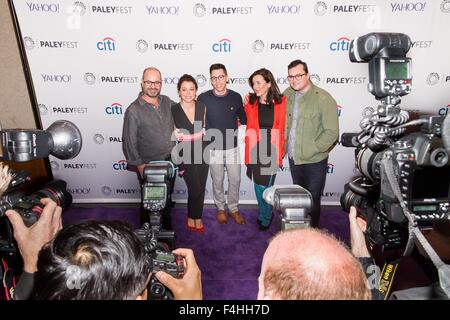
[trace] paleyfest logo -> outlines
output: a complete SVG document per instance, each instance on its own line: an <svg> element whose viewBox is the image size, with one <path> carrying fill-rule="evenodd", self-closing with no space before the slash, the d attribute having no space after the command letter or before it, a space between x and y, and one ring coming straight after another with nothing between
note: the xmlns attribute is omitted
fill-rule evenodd
<svg viewBox="0 0 450 320"><path fill-rule="evenodd" d="M196 17L202 17L206 15L207 10L205 5L201 3L197 3L194 5L193 12Z"/></svg>

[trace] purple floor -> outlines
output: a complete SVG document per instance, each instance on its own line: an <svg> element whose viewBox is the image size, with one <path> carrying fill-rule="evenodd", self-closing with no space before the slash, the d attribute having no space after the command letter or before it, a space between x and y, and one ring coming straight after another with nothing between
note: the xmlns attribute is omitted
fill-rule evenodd
<svg viewBox="0 0 450 320"><path fill-rule="evenodd" d="M244 225L237 225L231 220L225 225L218 224L215 219L215 209L205 209L203 215L206 232L202 234L188 232L185 227L186 209L176 208L172 210L172 225L176 234L175 246L194 249L195 256L202 273L203 297L207 300L220 299L229 300L256 299L257 293L257 279L259 275L262 258L270 238L280 230L280 219L273 218L272 226L266 231L259 231L256 223L257 209L242 210L241 212L248 222ZM122 220L128 222L135 228L139 228L139 208L83 208L71 207L63 215L63 225L72 224L91 219L112 220ZM321 228L326 229L348 245L349 241L348 220L347 215L341 211L326 209L322 210L321 223Z"/></svg>

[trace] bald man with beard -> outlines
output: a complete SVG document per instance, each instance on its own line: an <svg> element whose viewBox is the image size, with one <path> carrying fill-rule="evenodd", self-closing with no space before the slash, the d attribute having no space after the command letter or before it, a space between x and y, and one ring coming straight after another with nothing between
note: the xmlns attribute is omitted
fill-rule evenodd
<svg viewBox="0 0 450 320"><path fill-rule="evenodd" d="M359 262L346 247L331 236L321 231L313 229L293 229L277 234L270 243L264 255L259 280L259 286L258 299L281 300L371 300L371 295L365 275Z"/></svg>

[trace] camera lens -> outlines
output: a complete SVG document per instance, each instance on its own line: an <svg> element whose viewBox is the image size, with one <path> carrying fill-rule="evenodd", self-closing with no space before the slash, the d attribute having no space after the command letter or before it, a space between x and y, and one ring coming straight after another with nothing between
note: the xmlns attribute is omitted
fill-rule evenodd
<svg viewBox="0 0 450 320"><path fill-rule="evenodd" d="M56 202L58 206L60 206L64 209L70 206L72 202L72 198L71 194L67 191L66 186L66 182L61 180L55 180L45 185L42 189L37 191L30 195L31 198L39 200L43 198L49 198Z"/></svg>

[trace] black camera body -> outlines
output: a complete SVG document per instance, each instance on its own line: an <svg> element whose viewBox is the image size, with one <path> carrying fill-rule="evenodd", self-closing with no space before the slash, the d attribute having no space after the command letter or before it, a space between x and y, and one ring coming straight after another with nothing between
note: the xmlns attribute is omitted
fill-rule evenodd
<svg viewBox="0 0 450 320"><path fill-rule="evenodd" d="M173 232L169 231L160 231L152 229L148 223L145 223L141 228L135 231L135 233L141 241L148 257L149 271L152 273L148 287L148 300L169 300L173 299L173 295L171 291L158 281L155 275L156 272L163 271L171 275L176 278L182 278L184 274L184 266L183 257L174 254L170 252L168 246L164 243L159 241L173 237Z"/></svg>
<svg viewBox="0 0 450 320"><path fill-rule="evenodd" d="M372 33L353 40L350 45L350 61L355 62L369 62L369 90L381 103L376 111L366 112L361 122L362 131L358 134L344 133L341 139L343 146L356 147L355 154L356 166L362 175L344 186L344 192L341 198L341 204L344 210L348 211L351 205L357 207L361 213L368 216L367 236L373 244L380 244L388 248L402 246L408 238L408 222L399 201L392 188L382 162L385 158L393 163L393 179L399 187L402 201L413 215L416 222L421 228L431 227L433 221L446 219L450 219L450 164L449 160L450 146L446 145L447 138L443 139L445 117L437 116L425 117L409 122L409 113L399 109L400 97L411 92L410 59L405 56L410 47L409 37L403 34L381 33ZM404 135L407 126L421 124L420 131Z"/></svg>
<svg viewBox="0 0 450 320"><path fill-rule="evenodd" d="M64 209L68 207L72 202L72 197L66 188L66 182L62 180L55 180L48 183L38 190L29 195L26 195L21 192L9 192L7 191L0 201L0 217L4 216L7 210L12 209L18 212L23 219L25 225L29 227L35 223L39 219L43 206L39 201L43 198L49 198L56 202L58 206L60 206Z"/></svg>

